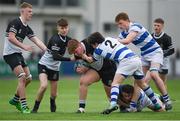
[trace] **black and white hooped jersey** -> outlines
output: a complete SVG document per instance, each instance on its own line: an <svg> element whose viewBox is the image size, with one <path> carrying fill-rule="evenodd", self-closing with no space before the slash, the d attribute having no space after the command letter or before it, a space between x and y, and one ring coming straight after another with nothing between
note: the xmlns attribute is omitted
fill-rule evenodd
<svg viewBox="0 0 180 121"><path fill-rule="evenodd" d="M167 33L162 32L159 36L155 35L155 33L152 34L153 37L156 41L161 47L163 51L164 55L164 57L166 57L172 55L174 52L174 48L172 42L171 37L166 34Z"/></svg>
<svg viewBox="0 0 180 121"><path fill-rule="evenodd" d="M22 43L26 36L30 39L31 38L35 36L33 31L28 25L24 25L21 20L20 18L21 17L17 18L11 21L10 22L7 27L6 31L5 40L3 55L7 55L15 53L21 53L22 51L23 50L19 47L15 45L8 40L8 36L9 32L11 32L15 33L15 36L18 41Z"/></svg>
<svg viewBox="0 0 180 121"><path fill-rule="evenodd" d="M113 38L109 37L107 37L104 42L98 45L94 52L93 56L95 60L99 60L100 57L101 59L101 57L109 59L114 61L118 63L122 60L122 59L127 58L134 56L135 56L135 53L133 52L127 47L119 42L118 39Z"/></svg>
<svg viewBox="0 0 180 121"><path fill-rule="evenodd" d="M81 41L81 43L84 48L86 55L91 56L93 55L94 49L87 41L86 39L85 39ZM93 68L98 71L102 68L103 64L103 60L104 62L103 58L100 58L99 60L92 63L88 63L84 61L84 63L85 65Z"/></svg>
<svg viewBox="0 0 180 121"><path fill-rule="evenodd" d="M71 38L67 36L62 36L58 34L57 34L53 36L52 36L49 41L47 46L48 50L45 53L41 58L39 62L41 65L45 65L48 68L55 71L59 71L59 69L61 62L59 61L54 60L53 57L52 52L56 53L62 56L65 54L67 45L68 42Z"/></svg>

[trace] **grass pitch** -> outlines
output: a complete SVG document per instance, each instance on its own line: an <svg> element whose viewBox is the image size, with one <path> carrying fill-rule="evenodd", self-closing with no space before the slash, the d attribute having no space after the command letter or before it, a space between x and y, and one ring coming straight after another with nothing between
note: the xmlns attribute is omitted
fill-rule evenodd
<svg viewBox="0 0 180 121"><path fill-rule="evenodd" d="M168 90L170 95L173 100L173 110L168 112L164 112L156 113L148 109L144 109L142 112L136 113L120 113L117 111L109 115L103 115L99 113L108 106L108 102L104 91L101 82L93 84L89 88L88 96L86 106L86 113L82 114L77 114L75 113L78 108L78 94L79 90L78 89L79 85L78 78L66 78L59 81L58 92L58 96L56 100L57 106L57 113L50 113L49 94L50 96L49 87L45 94L37 114L22 114L19 112L12 106L8 104L9 99L13 96L17 84L17 80L0 80L0 120L67 120L65 121L72 120L112 120L167 120L180 120L180 80L168 80ZM36 95L37 90L39 85L39 81L33 80L31 84L27 88L27 101L30 109L32 109ZM154 90L156 90L154 84L151 84ZM130 81L125 81L125 83L133 83Z"/></svg>

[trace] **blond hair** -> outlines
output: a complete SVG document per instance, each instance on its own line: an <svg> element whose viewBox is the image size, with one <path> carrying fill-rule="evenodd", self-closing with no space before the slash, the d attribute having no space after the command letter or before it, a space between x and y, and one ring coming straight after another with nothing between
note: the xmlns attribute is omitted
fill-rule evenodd
<svg viewBox="0 0 180 121"><path fill-rule="evenodd" d="M20 9L27 8L32 8L32 5L26 2L24 2L20 4Z"/></svg>

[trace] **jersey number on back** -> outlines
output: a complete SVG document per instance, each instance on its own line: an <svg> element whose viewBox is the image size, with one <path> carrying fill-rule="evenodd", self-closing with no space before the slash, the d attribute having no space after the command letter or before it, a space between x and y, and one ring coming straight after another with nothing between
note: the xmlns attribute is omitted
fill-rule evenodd
<svg viewBox="0 0 180 121"><path fill-rule="evenodd" d="M114 44L109 40L107 40L106 39L105 44L107 47L108 45L113 49L117 44L112 45Z"/></svg>

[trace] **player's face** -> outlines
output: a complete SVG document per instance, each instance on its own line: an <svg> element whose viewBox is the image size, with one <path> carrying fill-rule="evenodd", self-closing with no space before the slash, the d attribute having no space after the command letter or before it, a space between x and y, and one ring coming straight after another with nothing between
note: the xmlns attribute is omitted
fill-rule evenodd
<svg viewBox="0 0 180 121"><path fill-rule="evenodd" d="M163 28L163 24L159 23L154 23L153 27L155 34L160 34L161 33Z"/></svg>
<svg viewBox="0 0 180 121"><path fill-rule="evenodd" d="M80 45L75 49L74 53L75 55L80 56L83 54L84 54L84 50L82 46Z"/></svg>
<svg viewBox="0 0 180 121"><path fill-rule="evenodd" d="M130 102L132 98L132 94L127 94L129 93L122 92L123 99L127 102Z"/></svg>
<svg viewBox="0 0 180 121"><path fill-rule="evenodd" d="M32 13L32 8L26 7L28 8L24 8L21 10L21 14L25 19L26 21L30 21L32 19L33 11Z"/></svg>
<svg viewBox="0 0 180 121"><path fill-rule="evenodd" d="M67 26L57 26L58 33L63 36L66 36L67 35L69 31L69 27Z"/></svg>
<svg viewBox="0 0 180 121"><path fill-rule="evenodd" d="M127 30L129 27L129 21L125 20L122 20L122 19L117 22L118 27L122 30Z"/></svg>

